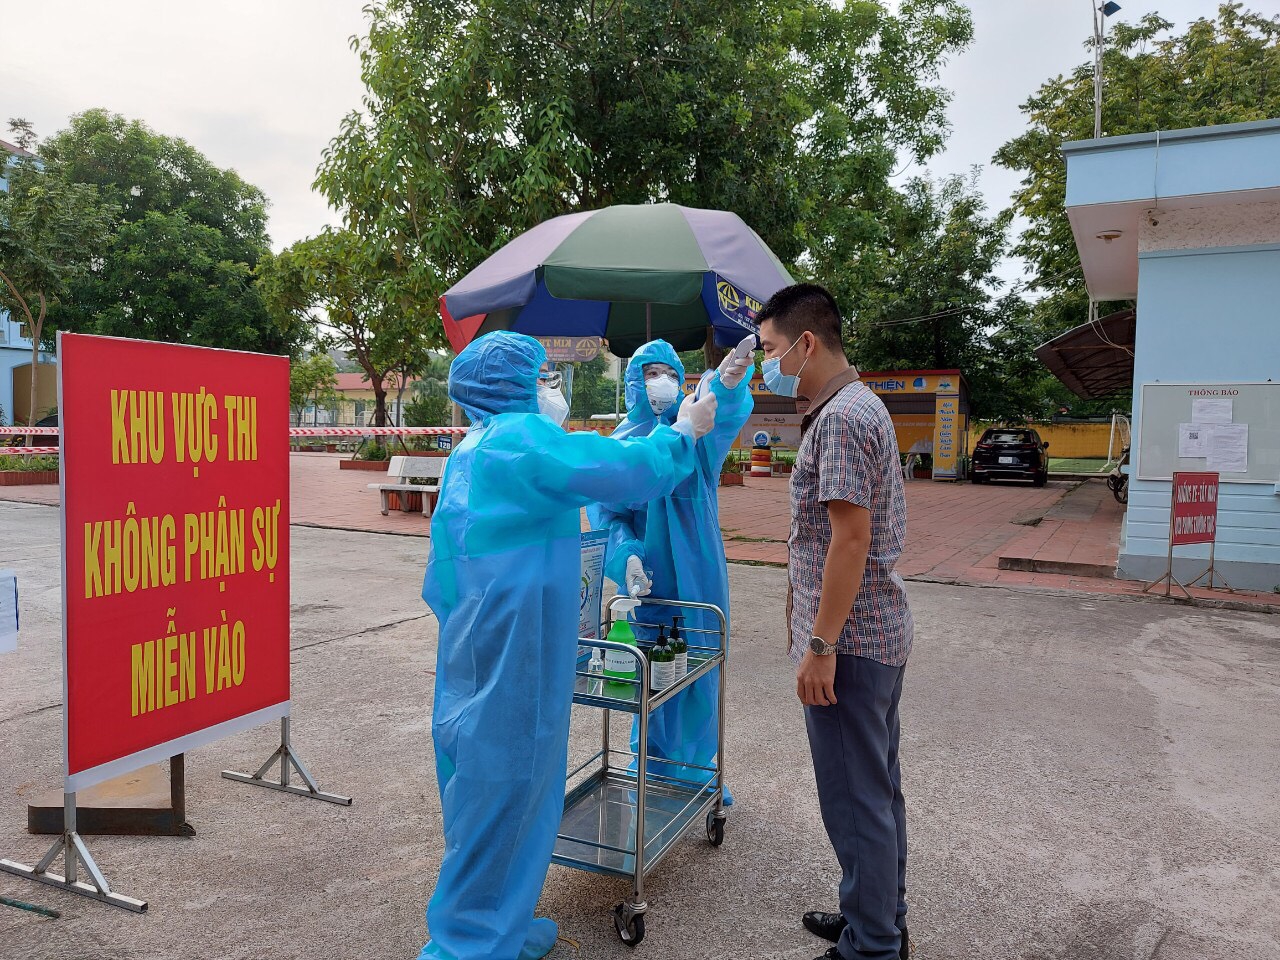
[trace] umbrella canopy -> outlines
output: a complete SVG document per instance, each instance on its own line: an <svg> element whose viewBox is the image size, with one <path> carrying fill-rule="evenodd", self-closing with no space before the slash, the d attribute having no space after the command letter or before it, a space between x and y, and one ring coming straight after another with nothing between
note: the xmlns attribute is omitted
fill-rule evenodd
<svg viewBox="0 0 1280 960"><path fill-rule="evenodd" d="M514 238L446 292L440 302L447 336L456 351L478 336L494 330L510 330L534 336L606 337L614 354L625 358L647 341L660 336L682 351L703 346L708 325L714 328L717 342L728 347L755 330L754 317L771 294L794 281L762 239L735 214L668 204L615 206L553 218Z"/></svg>

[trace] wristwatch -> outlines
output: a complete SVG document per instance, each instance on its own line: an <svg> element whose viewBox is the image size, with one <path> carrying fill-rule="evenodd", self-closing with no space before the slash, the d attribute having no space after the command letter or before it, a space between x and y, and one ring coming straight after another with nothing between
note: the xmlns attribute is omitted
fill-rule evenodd
<svg viewBox="0 0 1280 960"><path fill-rule="evenodd" d="M837 653L837 645L830 643L815 635L810 639L809 644L810 649L816 656L827 656Z"/></svg>

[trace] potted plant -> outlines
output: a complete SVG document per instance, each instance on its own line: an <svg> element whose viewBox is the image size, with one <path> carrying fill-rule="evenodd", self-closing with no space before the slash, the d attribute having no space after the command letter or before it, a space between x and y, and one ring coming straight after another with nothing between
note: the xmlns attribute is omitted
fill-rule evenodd
<svg viewBox="0 0 1280 960"><path fill-rule="evenodd" d="M57 484L59 480L58 459L57 455L5 455L0 457L0 486L45 484Z"/></svg>
<svg viewBox="0 0 1280 960"><path fill-rule="evenodd" d="M719 482L721 486L743 485L744 481L740 467L741 459L739 451L730 451L721 468Z"/></svg>

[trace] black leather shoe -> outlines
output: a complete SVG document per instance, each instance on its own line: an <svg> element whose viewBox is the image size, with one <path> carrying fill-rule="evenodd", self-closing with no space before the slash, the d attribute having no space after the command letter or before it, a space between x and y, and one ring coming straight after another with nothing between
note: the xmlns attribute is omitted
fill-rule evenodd
<svg viewBox="0 0 1280 960"><path fill-rule="evenodd" d="M838 941L846 925L846 921L842 914L816 911L805 912L802 918L803 926L812 933L834 943Z"/></svg>
<svg viewBox="0 0 1280 960"><path fill-rule="evenodd" d="M846 923L843 915L816 911L804 913L802 919L803 925L812 933L833 942L838 941ZM910 960L909 932L905 926L902 931L899 960ZM829 948L827 952L816 960L840 960L840 956L835 948Z"/></svg>

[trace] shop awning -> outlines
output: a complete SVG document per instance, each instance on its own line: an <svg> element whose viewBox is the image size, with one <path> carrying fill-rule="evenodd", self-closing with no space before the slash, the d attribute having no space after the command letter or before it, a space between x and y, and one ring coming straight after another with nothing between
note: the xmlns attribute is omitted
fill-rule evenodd
<svg viewBox="0 0 1280 960"><path fill-rule="evenodd" d="M1079 397L1086 399L1099 399L1132 388L1134 367L1135 310L1126 309L1073 328L1037 348L1036 355L1060 381Z"/></svg>

